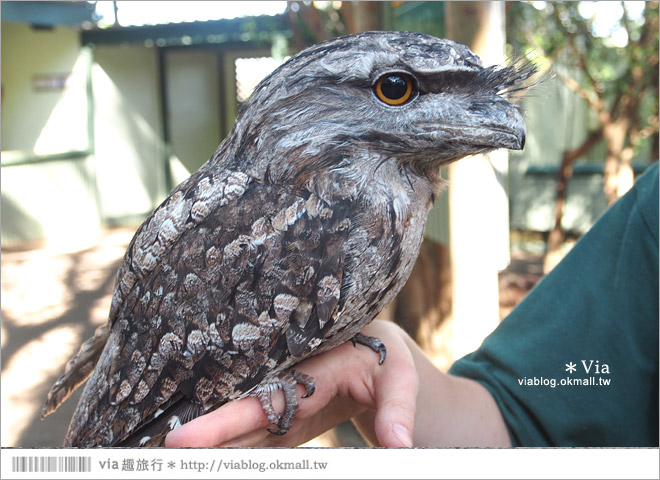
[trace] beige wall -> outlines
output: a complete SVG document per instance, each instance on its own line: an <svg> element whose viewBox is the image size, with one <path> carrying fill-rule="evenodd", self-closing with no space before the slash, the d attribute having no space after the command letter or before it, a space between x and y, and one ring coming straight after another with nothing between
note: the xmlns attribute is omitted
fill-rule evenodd
<svg viewBox="0 0 660 480"><path fill-rule="evenodd" d="M168 91L168 101L170 109L170 125L173 161L180 162L188 172L193 172L209 159L222 139L220 124L219 103L219 94L220 90L218 56L214 51L204 50L176 50L167 53L166 68Z"/></svg>
<svg viewBox="0 0 660 480"><path fill-rule="evenodd" d="M159 101L160 94L158 84L157 58L155 49L137 46L97 46L94 52L95 63L93 69L95 153L97 168L99 196L103 221L113 223L135 222L149 213L165 198L163 137Z"/></svg>
<svg viewBox="0 0 660 480"><path fill-rule="evenodd" d="M2 82L4 94L2 113L2 243L7 245L25 240L46 239L72 249L96 243L102 225L137 225L166 198L164 129L162 117L157 48L138 45L99 45L95 47L80 47L80 33L73 29L34 30L27 25L3 22L2 27ZM231 128L236 111L233 61L240 56L268 55L269 51L253 50L225 52L222 56L216 50L191 48L184 50L173 50L165 52L167 93L171 139L169 160L173 187L186 178L212 155L226 131ZM35 77L47 75L63 76L69 74L70 78L65 89L53 91L38 91L33 84ZM220 107L224 97L233 103ZM91 93L88 92L88 76L91 80Z"/></svg>
<svg viewBox="0 0 660 480"><path fill-rule="evenodd" d="M16 150L43 155L87 148L86 65L84 55L79 46L79 34L73 29L61 28L45 31L35 30L24 24L2 23L2 45L1 49L3 98L2 103L2 150ZM68 75L70 75L67 87L62 90L50 91L37 91L33 84L36 77Z"/></svg>
<svg viewBox="0 0 660 480"><path fill-rule="evenodd" d="M28 239L46 238L64 249L75 249L94 243L98 237L100 226L95 191L94 160L83 153L89 148L87 119L88 105L86 82L90 57L88 51L79 47L78 32L66 28L38 31L22 24L2 23L2 83L3 91L2 114L2 244L6 245ZM65 88L45 92L35 88L35 78L70 76ZM6 166L11 162L35 161L37 156L47 156L61 153L60 158L37 163Z"/></svg>
<svg viewBox="0 0 660 480"><path fill-rule="evenodd" d="M2 23L2 82L4 93L2 113L2 242L6 245L26 240L45 239L66 249L80 248L96 243L102 223L137 224L165 198L164 162L156 51L145 47L98 47L94 51L80 46L79 32L67 28L39 31L22 24ZM33 86L34 77L48 75L72 74L70 80L62 91L39 91ZM93 146L88 141L88 114L93 111ZM93 97L88 99L87 83L92 57ZM75 154L94 146L92 155ZM47 156L62 153L56 160Z"/></svg>
<svg viewBox="0 0 660 480"><path fill-rule="evenodd" d="M39 31L22 24L2 23L2 82L4 94L2 113L2 243L8 245L26 240L45 239L65 249L83 248L97 242L101 224L137 224L166 197L164 177L164 159L156 51L145 47L98 47L93 50L80 46L79 32L67 28ZM33 84L35 76L71 74L66 88L54 91L38 91ZM93 111L93 146L89 141L88 118ZM87 78L91 70L93 98L88 96ZM91 156L80 154L92 148Z"/></svg>

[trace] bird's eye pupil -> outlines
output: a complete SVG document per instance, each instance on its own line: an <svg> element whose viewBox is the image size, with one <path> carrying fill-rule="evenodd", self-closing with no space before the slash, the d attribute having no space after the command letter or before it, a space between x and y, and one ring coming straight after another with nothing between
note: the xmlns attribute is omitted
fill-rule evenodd
<svg viewBox="0 0 660 480"><path fill-rule="evenodd" d="M383 94L388 98L393 100L397 100L401 98L406 94L407 88L407 83L405 79L398 75L392 75L385 77L381 85L381 89Z"/></svg>
<svg viewBox="0 0 660 480"><path fill-rule="evenodd" d="M374 91L378 99L387 104L393 106L403 105L412 97L413 91L413 80L408 74L390 73L379 78L374 86Z"/></svg>

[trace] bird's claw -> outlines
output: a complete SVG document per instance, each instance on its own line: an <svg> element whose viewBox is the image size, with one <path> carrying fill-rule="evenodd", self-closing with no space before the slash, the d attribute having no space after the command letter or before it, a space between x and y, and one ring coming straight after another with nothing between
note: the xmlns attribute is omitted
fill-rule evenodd
<svg viewBox="0 0 660 480"><path fill-rule="evenodd" d="M358 333L350 339L354 346L358 344L364 345L370 347L374 351L379 354L379 365L382 365L385 360L386 356L386 347L378 338L365 335L361 333Z"/></svg>
<svg viewBox="0 0 660 480"><path fill-rule="evenodd" d="M306 391L302 398L306 398L312 395L315 390L315 386L314 379L310 376L294 370L289 370L285 375L270 380L264 383L255 389L253 395L259 399L263 410L271 424L276 425L279 429L267 429L267 431L275 435L283 435L288 432L299 406L296 394L296 385L299 383L303 385ZM272 392L280 389L283 391L285 403L284 410L280 415L276 414L272 405L272 400L271 396Z"/></svg>

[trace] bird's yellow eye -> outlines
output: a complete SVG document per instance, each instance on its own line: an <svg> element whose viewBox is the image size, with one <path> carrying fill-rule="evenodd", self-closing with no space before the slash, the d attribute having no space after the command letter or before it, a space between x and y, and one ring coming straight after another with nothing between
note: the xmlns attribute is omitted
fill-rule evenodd
<svg viewBox="0 0 660 480"><path fill-rule="evenodd" d="M374 91L378 99L389 105L396 106L404 104L412 97L414 88L413 80L409 75L402 73L390 73L384 75L379 78L374 86Z"/></svg>

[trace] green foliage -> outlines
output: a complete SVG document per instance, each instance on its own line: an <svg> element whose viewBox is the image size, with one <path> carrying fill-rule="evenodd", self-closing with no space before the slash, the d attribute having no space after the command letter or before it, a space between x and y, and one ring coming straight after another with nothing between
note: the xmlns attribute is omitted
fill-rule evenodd
<svg viewBox="0 0 660 480"><path fill-rule="evenodd" d="M508 6L507 17L508 47L510 56L525 55L537 59L543 68L552 70L589 103L590 108L597 113L601 127L624 117L629 125L627 139L635 147L650 137L655 137L652 156L657 156L658 90L658 2L513 2ZM639 7L643 3L643 12Z"/></svg>

